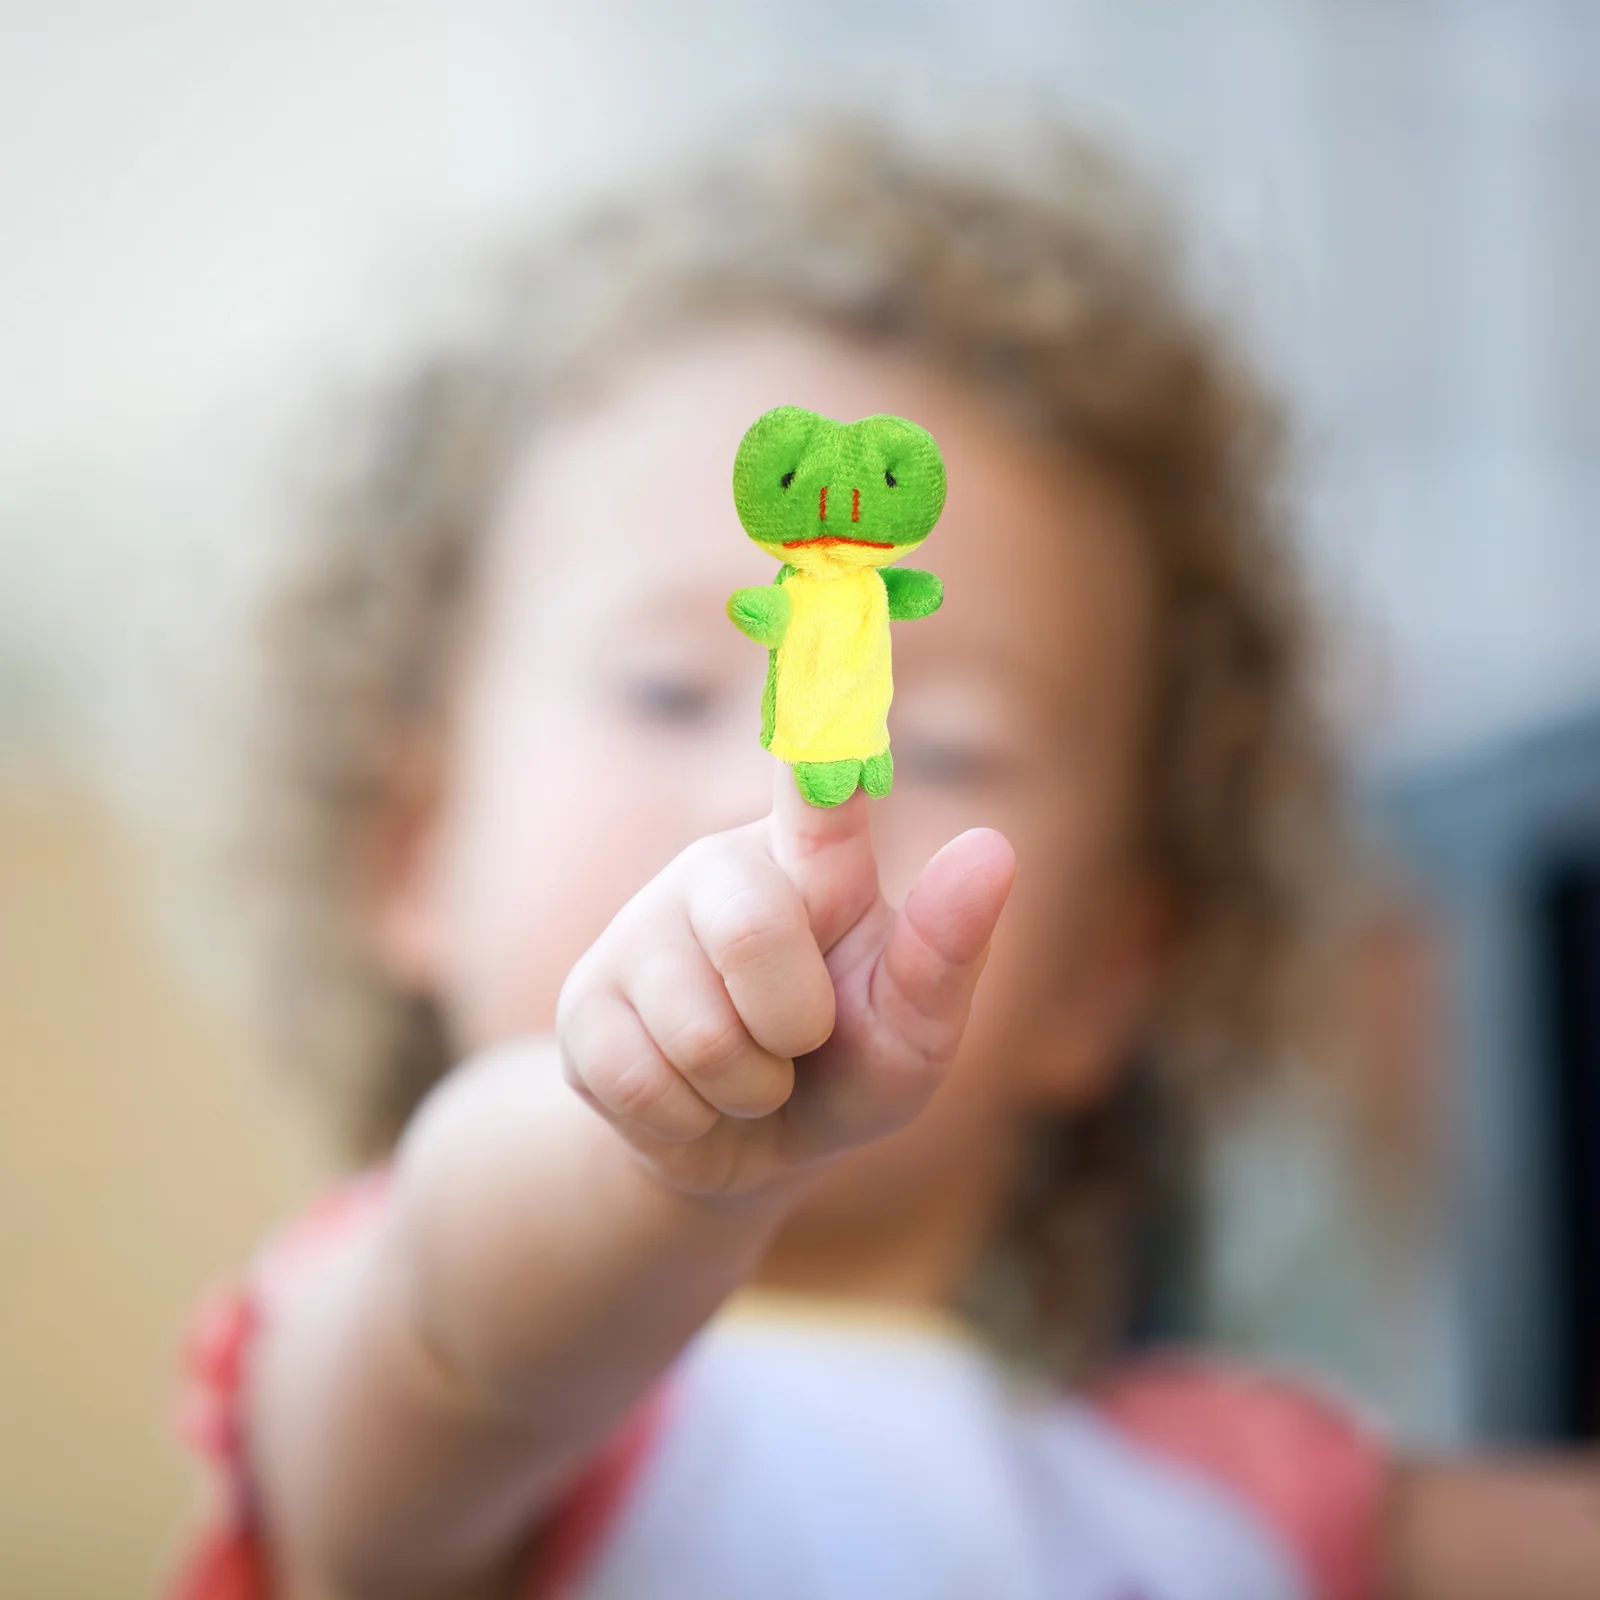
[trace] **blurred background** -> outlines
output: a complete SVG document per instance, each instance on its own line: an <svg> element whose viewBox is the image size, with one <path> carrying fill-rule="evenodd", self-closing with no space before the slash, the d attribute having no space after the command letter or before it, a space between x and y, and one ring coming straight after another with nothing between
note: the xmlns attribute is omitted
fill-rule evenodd
<svg viewBox="0 0 1600 1600"><path fill-rule="evenodd" d="M166 848L206 810L190 776L196 686L210 683L270 549L283 495L283 441L328 386L381 362L505 233L637 164L782 104L870 105L915 124L1062 111L1141 159L1189 216L1198 276L1229 303L1301 410L1303 538L1340 633L1333 694L1359 771L1378 872L1330 1008L1329 1045L1357 1092L1333 1108L1316 1078L1238 1124L1209 1181L1217 1231L1194 1316L1207 1334L1328 1373L1419 1445L1600 1434L1600 477L1600 11L1585 0L1167 0L881 0L520 3L511 0L9 4L0 11L0 1593L38 1595L148 1594L169 1562L194 1488L167 1426L177 1342L193 1298L319 1181L324 1158L255 1075L186 920Z"/></svg>

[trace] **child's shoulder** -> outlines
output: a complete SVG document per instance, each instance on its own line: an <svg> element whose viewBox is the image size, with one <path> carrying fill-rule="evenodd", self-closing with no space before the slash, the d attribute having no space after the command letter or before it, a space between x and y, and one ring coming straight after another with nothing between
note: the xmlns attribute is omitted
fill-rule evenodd
<svg viewBox="0 0 1600 1600"><path fill-rule="evenodd" d="M1305 1376L1227 1361L1194 1350L1150 1354L1125 1363L1092 1386L1084 1397L1090 1411L1136 1448L1216 1486L1272 1530L1293 1553L1319 1599L1348 1600L1375 1594L1381 1529L1393 1453L1381 1429L1343 1396Z"/></svg>

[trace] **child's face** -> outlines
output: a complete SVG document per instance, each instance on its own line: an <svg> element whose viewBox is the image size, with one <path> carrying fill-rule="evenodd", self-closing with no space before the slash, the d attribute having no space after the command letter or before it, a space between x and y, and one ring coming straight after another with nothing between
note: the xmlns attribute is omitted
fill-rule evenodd
<svg viewBox="0 0 1600 1600"><path fill-rule="evenodd" d="M766 656L725 618L731 590L772 580L774 563L748 540L735 515L730 479L734 450L751 420L777 403L795 404L844 420L884 411L907 416L932 431L947 461L949 493L942 519L916 558L944 578L946 601L934 617L894 625L893 795L869 804L885 894L897 903L930 854L968 825L996 826L1015 846L1019 867L953 1077L911 1129L843 1164L834 1203L913 1207L994 1166L1023 1115L1093 1096L1139 1020L1151 965L1148 897L1128 853L1141 737L1147 598L1121 503L1084 468L1052 456L959 382L909 356L852 344L808 328L765 323L707 329L623 365L583 406L541 432L509 490L490 545L436 807L408 830L382 912L381 939L395 969L438 994L461 1050L550 1026L565 974L622 903L692 839L760 816L770 805L774 762L758 741Z"/></svg>

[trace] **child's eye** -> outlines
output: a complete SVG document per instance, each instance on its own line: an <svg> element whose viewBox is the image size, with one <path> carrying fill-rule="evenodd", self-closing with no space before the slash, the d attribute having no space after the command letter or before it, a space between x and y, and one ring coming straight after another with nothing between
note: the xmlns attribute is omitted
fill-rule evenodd
<svg viewBox="0 0 1600 1600"><path fill-rule="evenodd" d="M631 712L643 720L674 726L690 726L705 721L714 706L715 694L707 685L690 680L665 677L642 677L625 684L625 700Z"/></svg>

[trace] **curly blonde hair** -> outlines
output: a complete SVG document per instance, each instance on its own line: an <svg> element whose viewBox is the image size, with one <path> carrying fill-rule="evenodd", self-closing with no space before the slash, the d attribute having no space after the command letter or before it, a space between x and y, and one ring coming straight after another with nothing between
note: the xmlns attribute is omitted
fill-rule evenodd
<svg viewBox="0 0 1600 1600"><path fill-rule="evenodd" d="M1012 405L1048 441L1094 463L1134 506L1159 617L1140 839L1176 919L1175 948L1142 1070L1102 1108L1045 1130L994 1262L1008 1261L1008 1291L987 1296L995 1323L1059 1346L1065 1326L1084 1333L1087 1304L1114 1305L1116 1249L1192 1112L1280 1060L1334 839L1334 769L1312 694L1308 617L1286 540L1281 415L1268 391L1183 286L1183 263L1158 205L1104 153L1059 128L1037 138L1003 178L981 160L933 156L866 123L797 126L606 200L515 254L479 327L442 344L374 407L321 498L302 554L267 615L264 702L240 853L262 893L262 1011L279 1057L318 1086L354 1157L383 1151L449 1061L440 1018L427 996L403 992L379 970L360 916L364 871L404 765L429 748L445 716L452 649L490 504L531 429L609 363L663 332L736 313L765 313L908 347Z"/></svg>

